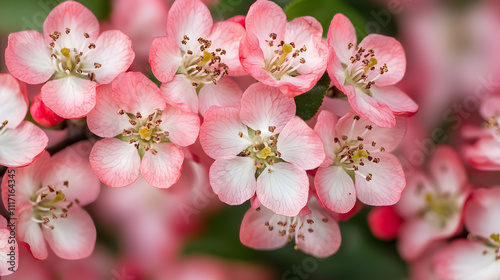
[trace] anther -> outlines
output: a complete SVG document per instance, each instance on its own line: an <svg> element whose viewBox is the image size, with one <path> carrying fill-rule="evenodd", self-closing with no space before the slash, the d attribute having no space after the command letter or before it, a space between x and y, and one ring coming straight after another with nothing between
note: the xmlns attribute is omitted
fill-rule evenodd
<svg viewBox="0 0 500 280"><path fill-rule="evenodd" d="M83 34L85 38L89 38L90 37L88 33L85 33Z"/></svg>
<svg viewBox="0 0 500 280"><path fill-rule="evenodd" d="M97 46L93 43L90 43L88 47L90 49L95 49L96 47Z"/></svg>
<svg viewBox="0 0 500 280"><path fill-rule="evenodd" d="M94 62L95 69L97 69L103 66L102 65L102 64L96 62L95 64Z"/></svg>
<svg viewBox="0 0 500 280"><path fill-rule="evenodd" d="M367 173L366 180L367 181L368 181L372 180L372 176L373 177L371 173L369 173L368 175Z"/></svg>

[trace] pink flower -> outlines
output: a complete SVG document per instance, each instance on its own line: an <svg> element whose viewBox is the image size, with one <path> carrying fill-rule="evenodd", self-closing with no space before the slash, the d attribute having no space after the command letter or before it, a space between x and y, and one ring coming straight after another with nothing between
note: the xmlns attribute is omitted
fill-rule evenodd
<svg viewBox="0 0 500 280"><path fill-rule="evenodd" d="M14 230L15 226L13 228L11 223L8 224L6 219L2 216L0 216L0 276L4 276L9 275L16 271L17 271L19 260L19 253L18 244L15 238ZM7 181L10 179L8 174L5 175Z"/></svg>
<svg viewBox="0 0 500 280"><path fill-rule="evenodd" d="M36 84L45 83L41 90L42 100L50 109L63 118L79 118L85 116L95 105L95 88L97 84L108 84L120 73L126 71L133 61L134 57L130 39L120 31L106 31L99 35L99 22L92 12L81 4L73 1L67 1L60 4L50 12L43 25L43 35L33 30L17 32L9 35L8 44L5 54L6 64L10 72L17 78L29 84Z"/></svg>
<svg viewBox="0 0 500 280"><path fill-rule="evenodd" d="M15 189L15 205L14 216L17 220L16 239L28 245L33 256L38 259L45 259L48 254L46 241L57 256L67 259L78 259L87 257L92 253L96 239L96 230L91 217L82 207L92 202L97 198L100 188L100 182L93 174L88 161L88 155L90 151L90 142L80 142L69 147L51 157L46 153L27 167L10 169L6 173L13 175L14 179L7 176L3 178L1 187L4 206L9 205L11 189ZM13 184L10 180L16 180Z"/></svg>
<svg viewBox="0 0 500 280"><path fill-rule="evenodd" d="M162 94L170 104L174 104L185 110L189 110L203 114L213 105L238 107L242 92L234 81L223 76L230 75L240 75L245 74L238 59L238 49L240 41L245 31L240 24L229 21L218 22L214 24L209 9L199 0L176 0L169 11L167 22L167 36L155 38L150 48L150 61L152 70L155 76L163 83L161 89Z"/></svg>
<svg viewBox="0 0 500 280"><path fill-rule="evenodd" d="M396 125L396 116L410 116L416 113L418 109L418 105L398 88L393 86L403 78L406 68L406 60L404 50L400 43L393 38L377 34L368 35L357 47L356 33L353 25L348 18L341 14L336 14L331 23L328 34L329 54L327 71L332 81L332 85L336 87L346 95L353 109L359 114L380 127L388 128Z"/></svg>
<svg viewBox="0 0 500 280"><path fill-rule="evenodd" d="M258 200L267 208L280 215L289 216L296 216L306 204L309 190L309 181L305 170L315 169L323 161L325 156L321 141L317 135L305 122L295 115L295 104L293 98L284 97L278 89L259 83L250 86L243 95L240 109L229 107L212 107L207 112L200 133L200 141L204 150L208 155L216 160L210 169L209 177L212 188L223 202L233 205L240 204L251 198L256 193Z"/></svg>
<svg viewBox="0 0 500 280"><path fill-rule="evenodd" d="M167 104L161 95L158 87L142 73L134 72L120 74L110 86L100 86L97 90L97 105L88 115L88 125L90 130L97 135L105 138L94 145L90 157L91 167L102 182L112 187L120 187L129 185L135 181L141 172L148 184L161 188L168 188L178 180L181 173L181 167L185 156L178 146L184 147L193 144L198 136L200 121L196 114L183 111Z"/></svg>
<svg viewBox="0 0 500 280"><path fill-rule="evenodd" d="M326 153L326 159L318 170L315 177L314 182L319 200L324 207L338 213L346 213L354 207L357 198L363 203L376 206L383 206L395 204L399 200L401 192L405 186L405 178L401 164L397 158L389 152L395 149L402 139L406 129L406 123L404 119L399 119L394 128L381 128L361 117L351 110L350 112L337 121L337 117L327 111L321 111L314 129L323 140Z"/></svg>
<svg viewBox="0 0 500 280"><path fill-rule="evenodd" d="M500 265L499 261L500 257L500 240L499 236L500 232L500 224L497 219L500 215L500 187L496 187L489 189L477 189L473 191L471 200L467 203L465 211L465 225L469 233L469 240L461 239L456 240L438 252L434 259L435 270L440 279L447 280L493 280L500 279Z"/></svg>
<svg viewBox="0 0 500 280"><path fill-rule="evenodd" d="M295 239L295 248L317 257L324 258L333 255L340 248L341 238L339 227L336 220L335 214L322 208L315 197L312 196L308 204L297 216L289 217L278 215L272 211L262 206L255 208L250 208L246 213L243 219L240 231L240 240L246 246L256 249L272 250L283 247L286 243Z"/></svg>
<svg viewBox="0 0 500 280"><path fill-rule="evenodd" d="M322 40L323 29L319 22L313 17L300 17L288 22L282 9L275 3L265 0L257 0L250 8L245 21L246 33L240 45L240 58L243 68L254 78L267 85L277 87L288 97L294 97L310 90L325 72L328 52L326 46Z"/></svg>
<svg viewBox="0 0 500 280"><path fill-rule="evenodd" d="M480 114L487 122L484 126L484 133L480 134L475 131L475 136L480 138L474 145L466 146L465 155L466 159L476 168L480 170L500 170L500 97L494 96L487 99L483 100L480 110Z"/></svg>
<svg viewBox="0 0 500 280"><path fill-rule="evenodd" d="M430 178L420 172L416 172L408 178L408 184L402 195L400 202L396 206L396 210L405 220L399 232L398 249L402 257L407 260L414 260L437 241L443 240L456 234L461 228L462 210L465 202L470 192L470 187L465 170L457 154L450 146L438 146L429 163Z"/></svg>
<svg viewBox="0 0 500 280"><path fill-rule="evenodd" d="M48 137L41 129L32 123L24 120L28 109L28 98L25 84L19 82L9 74L0 74L0 165L12 167L17 167L24 166L29 164L43 153L48 143Z"/></svg>

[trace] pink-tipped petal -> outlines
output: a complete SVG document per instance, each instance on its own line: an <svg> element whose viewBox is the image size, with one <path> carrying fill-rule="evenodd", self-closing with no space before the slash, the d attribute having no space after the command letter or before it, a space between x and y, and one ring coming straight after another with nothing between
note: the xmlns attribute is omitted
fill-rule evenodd
<svg viewBox="0 0 500 280"><path fill-rule="evenodd" d="M386 105L393 111L395 115L409 117L413 115L418 111L419 107L408 95L396 87L392 86L378 87L380 86L373 86L370 90L374 99Z"/></svg>
<svg viewBox="0 0 500 280"><path fill-rule="evenodd" d="M229 78L221 78L217 83L217 85L211 84L205 84L201 89L199 93L199 111L202 117L211 106L228 107L232 107L239 108L243 92L238 85L233 79Z"/></svg>
<svg viewBox="0 0 500 280"><path fill-rule="evenodd" d="M341 62L347 64L352 54L356 48L357 42L356 32L354 27L350 20L344 15L339 13L335 15L331 21L327 37L329 47L333 49ZM353 46L349 51L348 46L351 42Z"/></svg>
<svg viewBox="0 0 500 280"><path fill-rule="evenodd" d="M492 96L482 101L482 103L479 111L484 120L488 120L492 117L495 116L500 116L500 97L498 96Z"/></svg>
<svg viewBox="0 0 500 280"><path fill-rule="evenodd" d="M157 79L164 83L172 81L178 69L182 64L181 50L176 42L174 42L172 38L166 36L162 37L158 37L153 40L149 53L149 61L151 65L151 70Z"/></svg>
<svg viewBox="0 0 500 280"><path fill-rule="evenodd" d="M381 86L393 85L400 81L404 76L406 69L406 61L405 52L400 42L393 38L384 35L376 34L370 34L362 40L362 42L358 45L368 50L373 49L376 58L378 62L377 66L387 64L388 72L380 76L376 81L376 85Z"/></svg>
<svg viewBox="0 0 500 280"><path fill-rule="evenodd" d="M277 145L277 149L281 154L281 158L288 162L293 163L306 170L314 169L320 165L325 159L325 151L321 139L312 128L310 128L300 117L296 116L291 120L290 120L280 133Z"/></svg>
<svg viewBox="0 0 500 280"><path fill-rule="evenodd" d="M39 84L48 80L55 73L55 68L52 62L50 46L45 41L43 35L36 31L29 30L10 34L8 38L8 45L5 52L5 62L10 73L20 80L30 84Z"/></svg>
<svg viewBox="0 0 500 280"><path fill-rule="evenodd" d="M250 8L247 14L245 22L246 31L255 35L258 39L262 49L267 46L267 42L265 40L269 39L269 34L274 33L278 35L277 40L283 39L287 22L286 16L282 9L275 3L267 0L257 0Z"/></svg>
<svg viewBox="0 0 500 280"><path fill-rule="evenodd" d="M221 201L231 205L239 205L251 198L255 194L256 188L255 172L256 170L253 159L249 157L234 157L226 157L218 159L214 162L210 168L210 183L214 191L219 197Z"/></svg>
<svg viewBox="0 0 500 280"><path fill-rule="evenodd" d="M198 137L200 126L200 120L197 114L191 112L187 112L172 106L167 106L163 111L162 118L162 122L160 126L163 131L168 131L169 133L168 139L173 143L179 146L187 146L191 145L195 142Z"/></svg>
<svg viewBox="0 0 500 280"><path fill-rule="evenodd" d="M468 183L467 178L467 174L459 156L455 150L452 147L444 145L439 145L436 149L429 163L429 169L438 186L440 191L444 193L448 192L452 194L464 191Z"/></svg>
<svg viewBox="0 0 500 280"><path fill-rule="evenodd" d="M31 220L32 211L26 211L18 217L18 227L16 231L17 234L16 239L19 241L27 243L28 246L31 253L35 258L39 260L43 260L47 258L48 254L47 248L42 231L39 224Z"/></svg>
<svg viewBox="0 0 500 280"><path fill-rule="evenodd" d="M239 24L227 21L221 21L223 22L218 22L213 25L212 31L209 37L212 42L212 45L222 49L226 50L226 54L222 58L222 62L226 64L229 68L229 75L234 76L244 75L245 72L241 65L239 58L239 48L240 42L243 37L245 33L245 29Z"/></svg>
<svg viewBox="0 0 500 280"><path fill-rule="evenodd" d="M491 138L482 138L473 145L467 147L465 151L465 156L468 161L476 168L480 170L491 170L493 171L500 170L500 144L495 139Z"/></svg>
<svg viewBox="0 0 500 280"><path fill-rule="evenodd" d="M335 146L334 139L336 135L335 127L338 119L335 115L328 111L323 110L319 113L316 124L314 127L314 130L322 140L325 151L326 156L322 166L327 166L333 163L333 159L336 155L335 154Z"/></svg>
<svg viewBox="0 0 500 280"><path fill-rule="evenodd" d="M201 37L206 38L211 32L213 24L213 20L209 10L200 0L176 0L170 9L167 20L167 35L173 39L176 43L180 45L183 38L186 34L191 40L195 41Z"/></svg>
<svg viewBox="0 0 500 280"><path fill-rule="evenodd" d="M93 147L89 158L91 167L94 172L103 183L111 187L123 187L131 184L138 178L141 161L139 154L135 147L127 142L112 138L106 138L95 143Z"/></svg>
<svg viewBox="0 0 500 280"><path fill-rule="evenodd" d="M64 43L72 42L79 37L84 40L84 33L89 34L91 40L95 40L99 33L99 23L96 17L90 10L80 3L73 1L66 1L56 6L49 14L45 20L43 26L43 32L47 40L51 39L47 36L56 31L65 34L66 28L70 28L70 36L61 36L60 40L64 40Z"/></svg>
<svg viewBox="0 0 500 280"><path fill-rule="evenodd" d="M359 89L349 85L343 87L344 91L348 98L349 102L354 110L359 114L370 121L379 126L385 128L390 128L396 125L396 119L394 113L387 105L376 100Z"/></svg>
<svg viewBox="0 0 500 280"><path fill-rule="evenodd" d="M45 105L58 115L64 118L73 119L84 117L93 109L96 103L95 91L96 83L92 81L72 76L65 77L47 82L42 88L41 93L42 99Z"/></svg>
<svg viewBox="0 0 500 280"><path fill-rule="evenodd" d="M284 96L278 89L259 83L255 83L248 87L242 96L240 116L243 123L255 130L260 130L263 136L264 137L279 133L285 126L295 115L295 103L293 99ZM269 131L270 125L275 127L274 132Z"/></svg>
<svg viewBox="0 0 500 280"><path fill-rule="evenodd" d="M32 103L30 107L30 113L34 121L40 125L48 127L56 125L64 121L65 119L59 116L55 113L43 103L40 93L33 98Z"/></svg>
<svg viewBox="0 0 500 280"><path fill-rule="evenodd" d="M358 166L359 170L355 172L355 183L358 199L365 204L376 206L385 206L397 203L406 184L405 176L400 162L393 154L377 152L371 154L375 158L380 158L380 162L376 163L371 161L364 161L364 166ZM368 176L372 173L372 179L368 181L366 176Z"/></svg>
<svg viewBox="0 0 500 280"><path fill-rule="evenodd" d="M127 112L134 114L140 112L145 117L150 114L154 113L157 109L162 110L165 108L166 102L161 96L159 88L141 72L127 72L119 75L112 84L112 98L120 108Z"/></svg>
<svg viewBox="0 0 500 280"><path fill-rule="evenodd" d="M161 94L167 103L173 106L175 106L183 110L198 113L198 109L199 105L198 96L195 88L192 83L185 75L180 74L175 76L171 81L166 83L162 83L160 90Z"/></svg>
<svg viewBox="0 0 500 280"><path fill-rule="evenodd" d="M332 211L339 213L347 213L353 208L356 202L356 190L352 179L342 167L334 166L330 166L328 167L320 167L315 175L314 184L318 198L322 205Z"/></svg>
<svg viewBox="0 0 500 280"><path fill-rule="evenodd" d="M11 232L9 228L7 228L7 222L4 216L0 217L2 225L0 228L0 276L6 276L11 274L17 270L19 262L19 249L18 242L12 243L13 238L8 238L11 236L10 233Z"/></svg>
<svg viewBox="0 0 500 280"><path fill-rule="evenodd" d="M240 121L238 109L230 107L216 107L214 106L207 111L202 125L200 131L200 142L205 152L212 158L216 159L228 156L235 156L252 144L249 140L245 139L248 135L248 128ZM241 133L243 137L238 136Z"/></svg>
<svg viewBox="0 0 500 280"><path fill-rule="evenodd" d="M153 146L158 152L155 156L150 152L146 152L142 159L140 167L141 172L146 182L157 188L168 188L178 181L181 174L182 164L184 160L184 154L178 147L173 144L167 143L164 143Z"/></svg>
<svg viewBox="0 0 500 280"><path fill-rule="evenodd" d="M118 113L120 109L119 107L112 98L112 89L111 85L102 85L97 87L96 92L97 93L96 100L96 106L91 110L87 116L87 123L91 132L101 137L114 137L122 133L123 129L126 129L130 127L129 118L126 114L121 115Z"/></svg>
<svg viewBox="0 0 500 280"><path fill-rule="evenodd" d="M500 227L498 222L498 218L500 214L500 187L494 187L489 189L480 188L473 191L471 200L467 203L465 213L465 224L468 231L472 234L484 237L490 237L491 234L496 234L500 233Z"/></svg>
<svg viewBox="0 0 500 280"><path fill-rule="evenodd" d="M419 171L417 171L407 178L407 184L402 194L400 201L395 206L396 209L399 215L406 219L417 216L421 210L425 208L427 202L425 198L426 194L434 192L434 187L423 173Z"/></svg>
<svg viewBox="0 0 500 280"><path fill-rule="evenodd" d="M101 185L99 180L95 175L90 167L89 161L89 157L92 146L90 142L86 141L82 141L68 147L52 156L50 160L50 165L43 176L42 185L64 186L65 182L68 183L67 188L63 189L66 199L70 201L78 199L81 206L86 205L96 200L99 194Z"/></svg>
<svg viewBox="0 0 500 280"><path fill-rule="evenodd" d="M280 227L277 223L281 220L281 222L286 222L286 217L281 217L265 207L261 207L256 209L252 208L248 210L243 218L240 230L240 240L244 246L256 249L272 250L283 247L287 242L287 236L278 233ZM275 229L271 231L268 226L266 226L266 221L271 226Z"/></svg>
<svg viewBox="0 0 500 280"><path fill-rule="evenodd" d="M72 260L85 258L91 255L94 250L97 232L92 219L90 215L78 205L73 205L69 210L66 218L51 219L49 224L55 228L53 229L42 227L43 234L49 245L56 255L61 258Z"/></svg>
<svg viewBox="0 0 500 280"><path fill-rule="evenodd" d="M122 32L117 30L110 30L102 33L95 42L95 49L91 50L89 54L84 60L91 62L93 66L87 71L95 73L95 78L98 83L103 84L111 83L119 74L125 72L130 66L135 58L135 54L132 48L132 42L130 38ZM98 67L100 68L94 67L94 63L98 63L102 66Z"/></svg>
<svg viewBox="0 0 500 280"><path fill-rule="evenodd" d="M0 122L8 121L6 128L14 128L18 126L24 119L26 115L28 107L28 101L26 89L26 85L24 83L18 82L12 75L4 73L6 74L0 74Z"/></svg>
<svg viewBox="0 0 500 280"><path fill-rule="evenodd" d="M34 160L42 154L48 143L48 137L41 129L32 123L24 120L16 129L8 129L0 135L0 165L11 167L16 167L28 165Z"/></svg>
<svg viewBox="0 0 500 280"><path fill-rule="evenodd" d="M307 203L309 187L309 180L305 171L297 165L290 163L280 162L271 166L267 166L262 172L257 179L257 188L256 192L259 200L263 205L279 215L288 216L296 216Z"/></svg>

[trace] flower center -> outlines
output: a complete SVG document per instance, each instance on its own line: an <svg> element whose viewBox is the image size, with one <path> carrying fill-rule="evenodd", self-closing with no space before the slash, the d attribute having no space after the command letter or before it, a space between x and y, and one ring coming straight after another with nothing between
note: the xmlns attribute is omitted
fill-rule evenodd
<svg viewBox="0 0 500 280"><path fill-rule="evenodd" d="M425 196L426 206L420 214L421 216L425 216L436 221L439 226L443 228L446 227L447 221L451 218L456 214L460 212L460 208L455 197L449 193L434 193L436 194L427 193Z"/></svg>
<svg viewBox="0 0 500 280"><path fill-rule="evenodd" d="M37 192L35 192L31 198L31 202L33 205L33 210L31 220L41 224L43 226L54 230L54 226L50 224L50 221L60 218L67 218L69 210L73 205L74 203L80 203L76 198L74 202L67 202L66 197L62 190L57 190L53 185L49 185L39 189ZM69 186L69 182L65 180L64 185L67 189Z"/></svg>
<svg viewBox="0 0 500 280"><path fill-rule="evenodd" d="M150 151L154 156L159 152L152 146L155 144L171 142L168 140L169 132L165 131L161 128L163 110L156 109L158 110L144 118L139 111L135 115L127 113L129 119L129 123L133 126L128 129L124 129L120 138L127 141L138 149L141 157L145 154L143 153ZM120 109L117 113L121 115L125 114L124 110Z"/></svg>
<svg viewBox="0 0 500 280"><path fill-rule="evenodd" d="M226 50L218 48L211 52L209 50L212 46L212 41L210 41L200 37L197 41L193 41L187 36L185 34L181 43L186 46L187 50L186 51L182 50L182 65L178 72L186 75L192 82L193 86L197 87L201 84L205 84L210 83L217 84L217 81L222 77L228 75L228 71L229 67L221 61L221 56L226 55Z"/></svg>
<svg viewBox="0 0 500 280"><path fill-rule="evenodd" d="M376 67L379 63L375 56L375 52L371 49L367 51L359 45L354 54L350 58L350 62L348 65L344 65L344 69L346 76L346 83L364 90L369 94L369 89L374 85L376 80L383 74L388 72L388 68L386 64L380 67ZM347 47L350 50L355 46L350 42Z"/></svg>
<svg viewBox="0 0 500 280"><path fill-rule="evenodd" d="M360 120L359 116L355 115L353 118L354 120L349 135L343 135L340 137L334 137L334 145L338 146L335 152L333 165L341 166L349 174L353 175L354 172L365 177L367 181L372 180L373 176L371 173L364 174L359 170L359 166L364 166L367 161L375 163L380 163L380 158L374 158L368 150L377 148L377 144L374 140L369 144L365 145L362 143L366 140L362 137L373 128L371 125L366 125L364 131L359 135L354 135L354 129L356 122ZM385 148L380 145L379 151L384 152Z"/></svg>
<svg viewBox="0 0 500 280"><path fill-rule="evenodd" d="M491 116L488 121L489 122L484 123L483 126L486 129L491 133L494 138L500 141L500 127L499 123L500 117L497 115L493 116Z"/></svg>
<svg viewBox="0 0 500 280"><path fill-rule="evenodd" d="M82 78L87 78L93 82L97 77L93 71L103 66L101 63L95 62L89 62L86 58L97 46L89 40L90 37L88 33L83 33L81 36L85 39L81 40L75 38L76 35L72 34L70 29L66 28L65 32L55 31L49 35L53 41L49 44L52 51L51 56L53 64L56 70L56 78L62 78L66 76L74 76ZM80 46L71 47L64 45L70 42L75 42L73 41L81 42ZM67 40L62 41L61 36L68 36Z"/></svg>
<svg viewBox="0 0 500 280"><path fill-rule="evenodd" d="M248 136L247 140L251 141L252 145L249 146L244 150L238 154L238 156L247 157L254 159L254 164L257 169L257 176L269 165L273 165L277 162L284 162L281 158L281 153L277 149L277 143L279 134L268 136L266 137L262 136L262 132L259 130L255 130L255 131L248 127ZM271 125L268 129L272 134L275 131L276 127ZM239 136L243 138L244 136L243 132L239 132Z"/></svg>
<svg viewBox="0 0 500 280"><path fill-rule="evenodd" d="M492 254L491 253L493 250L493 255L496 261L500 260L500 234L496 233L492 234L491 234L489 238L484 237L476 235L470 234L467 237L468 240L475 241L479 241L483 243L489 250L485 249L482 253L484 255Z"/></svg>
<svg viewBox="0 0 500 280"><path fill-rule="evenodd" d="M297 70L300 66L306 62L305 58L299 56L308 50L305 45L299 49L296 46L294 42L285 43L282 39L278 44L274 44L277 37L277 33L271 33L269 36L271 40L265 40L269 47L268 51L264 50L266 55L263 68L272 76L277 80L281 80L284 75L288 75L293 77L301 75Z"/></svg>

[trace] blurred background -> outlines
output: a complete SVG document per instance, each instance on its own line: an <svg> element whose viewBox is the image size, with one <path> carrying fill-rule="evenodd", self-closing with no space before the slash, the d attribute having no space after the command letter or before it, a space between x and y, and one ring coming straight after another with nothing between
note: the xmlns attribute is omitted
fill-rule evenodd
<svg viewBox="0 0 500 280"><path fill-rule="evenodd" d="M239 240L239 227L244 214L250 206L248 202L242 205L230 207L220 202L207 185L206 168L210 163L209 158L200 158L199 146L187 152L192 154L184 168L181 181L169 190L158 190L142 182L120 189L103 188L97 201L88 207L98 230L98 238L95 252L90 258L79 261L60 260L53 255L43 262L34 260L25 250L21 250L19 271L6 279L237 279L391 280L396 279L409 279L408 267L398 255L393 241L381 241L372 235L367 223L368 207L358 208L358 213L348 220L339 222L343 240L339 252L326 259L318 259L294 250L293 243L275 251L256 251L243 246ZM460 132L464 126L482 124L477 112L483 93L498 92L498 72L500 64L500 1L442 0L275 0L285 11L289 20L299 16L312 15L322 23L325 37L332 17L337 13L344 13L354 23L359 40L372 32L396 37L404 45L408 62L406 77L398 86L405 90L420 106L420 112L410 119L408 135L400 149L399 156L408 174L422 166L436 144L443 143L451 144L460 152L465 141ZM132 37L137 58L133 70L150 73L147 63L147 55L152 38L163 35L165 19L171 0L81 0L102 22L101 29L120 29ZM32 29L40 31L45 17L62 0L0 0L0 50L6 49L8 33ZM222 20L246 13L253 0L210 0L206 2L216 20ZM498 172L481 172L470 169L471 181L476 186L491 186L500 177ZM0 72L7 72L3 54L0 58ZM30 95L34 96L40 88L30 87ZM54 146L50 152L56 152L59 148Z"/></svg>

